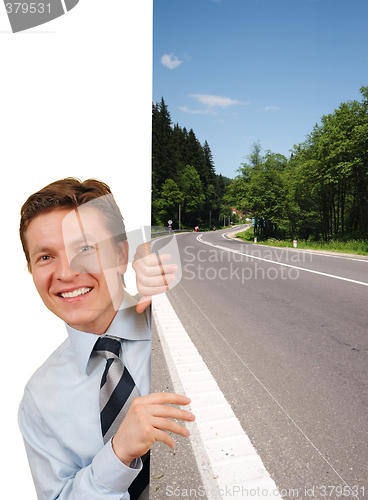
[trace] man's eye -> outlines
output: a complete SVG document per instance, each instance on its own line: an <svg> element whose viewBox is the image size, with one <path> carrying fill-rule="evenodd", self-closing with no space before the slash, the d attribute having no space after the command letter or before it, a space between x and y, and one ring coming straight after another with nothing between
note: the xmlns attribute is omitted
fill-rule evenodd
<svg viewBox="0 0 368 500"><path fill-rule="evenodd" d="M91 250L93 250L93 247L88 245L83 245L85 246L81 247L80 252L85 252Z"/></svg>
<svg viewBox="0 0 368 500"><path fill-rule="evenodd" d="M50 256L46 255L42 255L44 256L41 256L39 260L41 261L45 261L50 259Z"/></svg>

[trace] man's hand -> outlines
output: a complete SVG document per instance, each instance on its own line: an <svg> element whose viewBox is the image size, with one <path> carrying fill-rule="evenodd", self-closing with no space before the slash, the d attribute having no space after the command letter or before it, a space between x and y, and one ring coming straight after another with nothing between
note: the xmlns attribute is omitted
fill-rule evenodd
<svg viewBox="0 0 368 500"><path fill-rule="evenodd" d="M150 253L149 244L142 244L137 249L132 266L136 273L136 277L137 289L142 296L136 307L137 313L142 313L150 304L152 299L152 295L163 293L169 289L169 284L175 281L175 277L174 273L178 270L178 266L174 264L163 264L170 260L171 256L167 254L159 257Z"/></svg>
<svg viewBox="0 0 368 500"><path fill-rule="evenodd" d="M132 403L125 417L112 441L114 451L118 458L127 466L136 458L144 455L157 440L166 443L170 448L174 448L174 440L166 431L172 432L187 437L191 434L187 428L169 419L177 419L189 421L195 420L195 416L190 412L169 406L167 404L186 405L190 403L190 399L182 395L167 393L154 393L146 396L135 398Z"/></svg>

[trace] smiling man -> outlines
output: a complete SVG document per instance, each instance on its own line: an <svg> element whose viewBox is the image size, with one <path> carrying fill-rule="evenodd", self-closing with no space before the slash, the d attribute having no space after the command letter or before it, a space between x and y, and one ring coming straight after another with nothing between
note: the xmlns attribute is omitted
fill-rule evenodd
<svg viewBox="0 0 368 500"><path fill-rule="evenodd" d="M93 205L93 201L87 203L85 208L77 208L73 210L60 208L49 213L42 213L32 220L28 227L26 239L30 253L30 261L34 283L45 305L54 313L72 327L82 331L100 334L106 332L106 325L110 324L124 297L124 290L121 277L126 272L128 255L127 241L113 241L102 215ZM120 233L124 236L123 227ZM83 230L79 229L79 221Z"/></svg>
<svg viewBox="0 0 368 500"><path fill-rule="evenodd" d="M68 338L36 372L26 386L19 412L19 420L38 497L43 500L90 500L147 498L149 477L149 450L156 440L174 447L174 442L168 431L188 437L189 431L172 419L193 420L194 416L188 412L168 405L187 405L190 399L180 395L164 393L150 395L150 325L147 310L147 298L139 303L125 291L123 277L128 263L128 247L123 218L107 184L92 179L82 182L72 177L52 183L28 198L21 211L20 235L28 266L39 294L47 308L66 323ZM162 291L161 267L149 256L135 266L138 282L146 295Z"/></svg>

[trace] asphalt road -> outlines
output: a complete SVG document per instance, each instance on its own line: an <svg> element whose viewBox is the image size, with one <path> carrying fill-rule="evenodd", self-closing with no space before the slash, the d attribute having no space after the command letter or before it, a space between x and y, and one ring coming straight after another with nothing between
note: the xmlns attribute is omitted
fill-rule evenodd
<svg viewBox="0 0 368 500"><path fill-rule="evenodd" d="M284 498L353 498L353 492L360 500L368 496L368 285L368 261L355 258L343 258L261 246L223 238L225 230L208 233L193 233L178 235L183 275L181 282L167 294L178 316L234 411Z"/></svg>
<svg viewBox="0 0 368 500"><path fill-rule="evenodd" d="M193 452L189 439L181 436L172 434L175 441L175 448L171 449L165 444L159 441L155 443L151 450L150 483L150 492L149 496L150 500L162 500L172 497L182 496L183 492L194 490L199 491L199 487L202 483L201 476ZM155 324L152 322L152 369L151 392L175 392L168 369ZM208 496L204 495L200 499L206 500Z"/></svg>

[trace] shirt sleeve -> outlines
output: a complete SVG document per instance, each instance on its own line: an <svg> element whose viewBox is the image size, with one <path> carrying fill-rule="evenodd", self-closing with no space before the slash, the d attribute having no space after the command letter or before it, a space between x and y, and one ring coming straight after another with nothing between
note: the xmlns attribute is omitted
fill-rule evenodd
<svg viewBox="0 0 368 500"><path fill-rule="evenodd" d="M57 439L50 431L40 415L31 395L27 393L20 404L19 415L19 424L24 440L27 454L37 494L39 500L129 500L128 488L143 467L141 459L136 460L133 467L128 467L119 460L112 449L111 440L103 446L101 450L96 454L88 466L82 467L78 464L78 457L74 457L61 447Z"/></svg>

